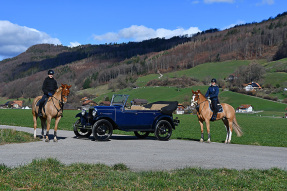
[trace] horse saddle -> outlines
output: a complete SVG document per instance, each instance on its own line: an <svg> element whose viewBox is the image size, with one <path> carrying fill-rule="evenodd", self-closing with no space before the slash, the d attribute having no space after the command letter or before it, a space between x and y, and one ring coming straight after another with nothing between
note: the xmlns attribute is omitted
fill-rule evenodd
<svg viewBox="0 0 287 191"><path fill-rule="evenodd" d="M47 104L49 97L47 97L44 102L43 105L43 109L45 113L45 105ZM43 98L39 99L36 105L37 106L41 105L40 104L40 100Z"/></svg>
<svg viewBox="0 0 287 191"><path fill-rule="evenodd" d="M223 109L221 104L217 104L217 108L218 112L219 113L223 112ZM213 112L212 104L209 103L210 110Z"/></svg>

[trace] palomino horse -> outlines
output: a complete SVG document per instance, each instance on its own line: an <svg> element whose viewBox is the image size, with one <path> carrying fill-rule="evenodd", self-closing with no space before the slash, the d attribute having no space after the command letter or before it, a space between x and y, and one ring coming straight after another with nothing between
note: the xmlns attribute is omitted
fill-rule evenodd
<svg viewBox="0 0 287 191"><path fill-rule="evenodd" d="M71 85L69 86L66 84L62 84L56 91L54 95L53 96L48 98L46 105L44 106L42 112L44 117L40 117L41 121L42 131L41 136L42 134L42 138L44 138L44 129L46 129L46 142L50 142L48 137L50 128L50 124L52 119L55 118L54 138L54 142L57 142L57 132L58 124L62 116L63 110L63 106L67 101L67 97L69 94ZM34 99L32 106L32 110L34 125L34 138L36 138L37 119L38 111L39 106L37 106L38 101L43 97L39 96Z"/></svg>
<svg viewBox="0 0 287 191"><path fill-rule="evenodd" d="M201 127L201 137L200 142L203 142L204 137L203 130L203 122L205 121L207 129L208 137L207 143L208 142L210 142L210 120L212 116L213 113L210 108L208 99L206 99L204 95L199 91L201 90L195 91L192 90L193 96L192 95L191 106L193 107L197 107L197 114L199 123ZM231 105L224 103L220 104L222 105L223 111L218 113L217 116L216 120L218 120L222 119L225 125L227 132L225 143L230 143L231 141L233 127L238 137L240 137L243 134L240 127L237 122L234 109Z"/></svg>

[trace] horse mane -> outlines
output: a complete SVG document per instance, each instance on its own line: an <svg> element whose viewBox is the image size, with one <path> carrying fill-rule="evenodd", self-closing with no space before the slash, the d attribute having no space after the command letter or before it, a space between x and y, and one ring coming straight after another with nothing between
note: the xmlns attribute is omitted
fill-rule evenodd
<svg viewBox="0 0 287 191"><path fill-rule="evenodd" d="M56 90L56 94L57 93L63 89L63 87L61 86Z"/></svg>

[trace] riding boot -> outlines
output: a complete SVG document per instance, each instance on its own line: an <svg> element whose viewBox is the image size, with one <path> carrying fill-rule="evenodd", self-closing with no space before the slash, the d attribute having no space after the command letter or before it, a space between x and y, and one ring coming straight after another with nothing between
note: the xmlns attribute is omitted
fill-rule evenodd
<svg viewBox="0 0 287 191"><path fill-rule="evenodd" d="M42 110L42 105L40 103L38 111L38 117L43 117Z"/></svg>
<svg viewBox="0 0 287 191"><path fill-rule="evenodd" d="M215 121L217 117L217 112L213 112L213 114L210 120L211 121Z"/></svg>

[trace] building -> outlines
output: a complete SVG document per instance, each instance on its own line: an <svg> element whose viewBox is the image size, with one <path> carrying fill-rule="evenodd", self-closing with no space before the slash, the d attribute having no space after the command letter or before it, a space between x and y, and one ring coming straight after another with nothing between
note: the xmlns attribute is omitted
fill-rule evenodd
<svg viewBox="0 0 287 191"><path fill-rule="evenodd" d="M181 104L178 104L176 111L176 114L184 114L185 107Z"/></svg>
<svg viewBox="0 0 287 191"><path fill-rule="evenodd" d="M22 99L21 101L19 100L14 100L12 104L10 105L14 108L22 108L23 104L23 103Z"/></svg>
<svg viewBox="0 0 287 191"><path fill-rule="evenodd" d="M132 101L132 105L145 105L149 102L145 99L133 99Z"/></svg>
<svg viewBox="0 0 287 191"><path fill-rule="evenodd" d="M252 106L253 105L244 104L242 105L237 108L236 107L236 112L240 113L244 113L253 112L254 110Z"/></svg>
<svg viewBox="0 0 287 191"><path fill-rule="evenodd" d="M245 91L254 91L255 89L255 91L259 90L263 89L262 88L259 84L255 82L252 82L248 84L245 84L243 89L245 89Z"/></svg>

